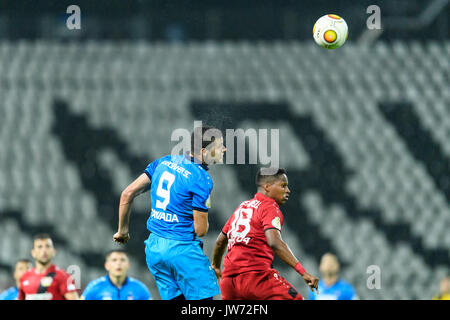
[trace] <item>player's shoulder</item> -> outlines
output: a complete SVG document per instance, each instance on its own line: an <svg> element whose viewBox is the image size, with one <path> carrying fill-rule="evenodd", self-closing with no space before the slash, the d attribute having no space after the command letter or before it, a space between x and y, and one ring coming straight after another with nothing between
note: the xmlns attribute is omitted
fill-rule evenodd
<svg viewBox="0 0 450 320"><path fill-rule="evenodd" d="M12 298L12 296L17 295L18 291L17 287L13 286L0 293L0 300L8 300Z"/></svg>
<svg viewBox="0 0 450 320"><path fill-rule="evenodd" d="M352 291L354 291L354 288L350 283L343 279L339 279L338 282L338 286L339 286L341 290Z"/></svg>
<svg viewBox="0 0 450 320"><path fill-rule="evenodd" d="M91 288L103 286L108 284L108 281L107 276L103 276L96 279L95 279L88 283L87 287L89 287Z"/></svg>
<svg viewBox="0 0 450 320"><path fill-rule="evenodd" d="M129 284L135 286L147 289L147 286L141 281L137 279L132 277L128 277Z"/></svg>
<svg viewBox="0 0 450 320"><path fill-rule="evenodd" d="M21 276L20 281L23 281L25 279L29 278L29 277L34 275L35 274L34 269L36 268L33 268L27 271Z"/></svg>
<svg viewBox="0 0 450 320"><path fill-rule="evenodd" d="M54 266L55 277L63 277L65 278L70 276L70 274L65 270L64 269L57 266Z"/></svg>

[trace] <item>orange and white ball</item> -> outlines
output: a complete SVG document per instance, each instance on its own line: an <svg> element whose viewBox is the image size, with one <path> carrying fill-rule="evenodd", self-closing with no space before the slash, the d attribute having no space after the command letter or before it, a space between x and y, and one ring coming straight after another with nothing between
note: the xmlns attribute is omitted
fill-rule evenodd
<svg viewBox="0 0 450 320"><path fill-rule="evenodd" d="M339 16L335 14L329 14L323 16L317 20L313 28L313 37L315 41L318 45L327 49L335 49L341 47L346 41L348 37L348 28L347 24L344 19Z"/></svg>

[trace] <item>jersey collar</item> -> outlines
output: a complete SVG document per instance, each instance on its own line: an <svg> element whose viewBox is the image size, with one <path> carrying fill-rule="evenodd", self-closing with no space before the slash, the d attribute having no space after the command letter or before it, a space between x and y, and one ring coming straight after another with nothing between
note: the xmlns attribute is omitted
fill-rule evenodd
<svg viewBox="0 0 450 320"><path fill-rule="evenodd" d="M188 152L186 152L185 157L187 160L197 165L200 165L205 171L209 170L209 169L208 165L203 163L199 163L199 161L193 157L192 158Z"/></svg>
<svg viewBox="0 0 450 320"><path fill-rule="evenodd" d="M106 275L106 277L111 285L118 289L119 289L112 281L109 276L110 275ZM125 279L125 280L122 284L120 289L122 289L128 282L128 277L129 279L128 275Z"/></svg>
<svg viewBox="0 0 450 320"><path fill-rule="evenodd" d="M55 272L55 270L56 266L53 264L51 264L46 270L41 273L39 273L37 272L37 268L35 267L32 269L35 274L40 275L45 275L51 272Z"/></svg>
<svg viewBox="0 0 450 320"><path fill-rule="evenodd" d="M257 192L254 197L256 199L260 201L270 201L274 203L275 203L277 202L273 199L264 195L264 194Z"/></svg>

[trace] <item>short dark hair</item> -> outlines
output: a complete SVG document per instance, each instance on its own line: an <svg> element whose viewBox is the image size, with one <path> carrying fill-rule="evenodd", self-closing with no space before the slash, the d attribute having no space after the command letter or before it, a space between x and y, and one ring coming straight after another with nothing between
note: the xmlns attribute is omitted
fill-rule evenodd
<svg viewBox="0 0 450 320"><path fill-rule="evenodd" d="M30 260L26 258L24 258L16 260L16 262L13 267L12 270L12 272L15 272L16 267L18 263L23 263L32 264L31 260Z"/></svg>
<svg viewBox="0 0 450 320"><path fill-rule="evenodd" d="M39 233L41 234L36 234L33 238L33 246L34 248L34 244L36 240L43 240L48 239L52 240L51 236L49 234L45 233Z"/></svg>
<svg viewBox="0 0 450 320"><path fill-rule="evenodd" d="M112 253L120 253L125 254L128 258L128 255L126 251L122 249L113 249L109 251L105 254L105 261L107 260Z"/></svg>
<svg viewBox="0 0 450 320"><path fill-rule="evenodd" d="M288 174L287 173L286 169L282 168L278 168L278 169L275 173L271 174L263 174L262 170L267 170L267 168L259 168L256 174L256 178L255 181L256 185L258 188L263 186L263 184L268 183L272 183L277 180L280 179L281 175L286 174Z"/></svg>
<svg viewBox="0 0 450 320"><path fill-rule="evenodd" d="M15 264L16 266L17 264L18 263L27 263L31 264L32 263L30 259L24 258L20 259L18 259Z"/></svg>
<svg viewBox="0 0 450 320"><path fill-rule="evenodd" d="M194 128L194 129L191 135L191 152L195 155L200 154L201 149L205 148L215 141L215 138L218 136L222 137L223 135L220 129L211 126L205 125L203 126ZM209 134L213 135L208 139ZM199 143L194 143L197 141L202 141ZM205 138L205 133L209 132L208 133Z"/></svg>

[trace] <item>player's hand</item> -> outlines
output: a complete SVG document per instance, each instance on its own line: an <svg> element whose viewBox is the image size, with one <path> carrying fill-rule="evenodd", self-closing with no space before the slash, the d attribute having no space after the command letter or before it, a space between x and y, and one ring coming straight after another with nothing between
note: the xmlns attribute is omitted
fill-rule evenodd
<svg viewBox="0 0 450 320"><path fill-rule="evenodd" d="M215 272L216 276L218 281L220 281L221 275L222 274L221 269L216 267L216 266L213 265L211 266Z"/></svg>
<svg viewBox="0 0 450 320"><path fill-rule="evenodd" d="M125 244L129 241L130 237L129 233L122 234L124 233L117 232L115 235L114 233L113 240L116 242L120 244Z"/></svg>
<svg viewBox="0 0 450 320"><path fill-rule="evenodd" d="M319 294L318 285L319 279L316 277L306 272L305 272L302 277L306 283L310 288L313 293L315 288L316 289L316 293Z"/></svg>

